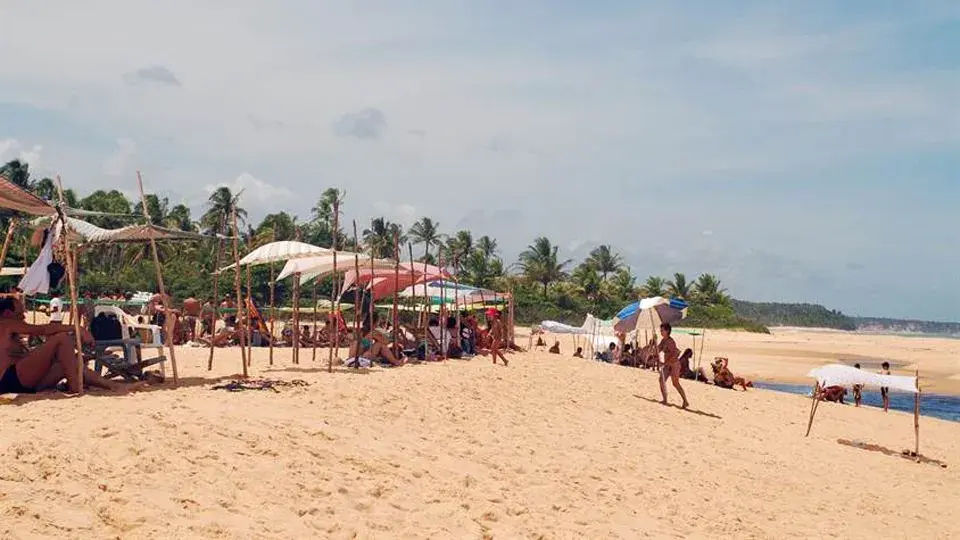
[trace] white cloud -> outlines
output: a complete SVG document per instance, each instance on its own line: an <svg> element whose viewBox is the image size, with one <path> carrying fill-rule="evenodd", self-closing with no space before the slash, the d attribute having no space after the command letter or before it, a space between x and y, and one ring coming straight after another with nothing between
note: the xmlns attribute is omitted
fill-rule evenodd
<svg viewBox="0 0 960 540"><path fill-rule="evenodd" d="M123 138L116 141L116 148L114 152L103 161L102 169L104 174L113 177L122 177L132 172L132 164L137 153L137 144L131 139Z"/></svg>
<svg viewBox="0 0 960 540"><path fill-rule="evenodd" d="M17 140L11 138L4 140L0 140L0 164L16 159L27 163L34 172L41 168L41 154L43 150L43 145L34 145L29 147L25 147Z"/></svg>
<svg viewBox="0 0 960 540"><path fill-rule="evenodd" d="M383 201L378 201L373 204L373 209L377 212L377 216L381 216L392 222L397 223L407 228L417 221L419 217L416 207L406 203L398 204L394 204Z"/></svg>

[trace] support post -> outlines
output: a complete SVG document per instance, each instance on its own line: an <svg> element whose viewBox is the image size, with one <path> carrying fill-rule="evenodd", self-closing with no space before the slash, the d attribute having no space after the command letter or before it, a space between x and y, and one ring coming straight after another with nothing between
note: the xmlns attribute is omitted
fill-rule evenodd
<svg viewBox="0 0 960 540"><path fill-rule="evenodd" d="M247 350L247 364L252 365L252 341L253 334L252 319L253 307L251 287L251 268L249 264L246 268L246 304L244 305L245 311Z"/></svg>
<svg viewBox="0 0 960 540"><path fill-rule="evenodd" d="M318 287L319 275L313 278L313 293L312 297L313 311L313 318L312 357L312 361L316 361L317 353L317 317L318 295Z"/></svg>
<svg viewBox="0 0 960 540"><path fill-rule="evenodd" d="M354 269L356 277L354 285L355 290L354 299L354 317L355 339L357 345L358 357L359 355L359 344L363 337L360 325L360 319L361 313L359 287L359 246L356 221L353 219L353 229L355 245L356 249L354 259Z"/></svg>
<svg viewBox="0 0 960 540"><path fill-rule="evenodd" d="M166 331L167 342L171 363L175 385L179 384L178 371L175 354L174 339L175 320L169 297L166 295L156 241L151 235L150 241L151 251L156 271L158 287L165 314L164 320ZM140 192L143 214L148 224L152 223L148 210L145 198L141 174L139 170L137 171L138 187Z"/></svg>
<svg viewBox="0 0 960 540"><path fill-rule="evenodd" d="M208 362L208 371L211 371L213 367L214 353L215 346L214 342L216 334L216 326L220 317L219 308L220 304L219 291L219 269L221 261L222 243L222 239L218 237L216 240L216 247L215 262L213 280L213 309L210 332L210 348ZM223 227L223 222L221 221L221 230Z"/></svg>
<svg viewBox="0 0 960 540"><path fill-rule="evenodd" d="M301 273L294 273L293 296L293 305L292 324L293 326L291 334L292 344L292 362L299 365L299 347L300 343L299 316L300 288L301 282Z"/></svg>
<svg viewBox="0 0 960 540"><path fill-rule="evenodd" d="M239 252L239 233L237 224L236 207L235 203L231 205L231 216L233 236L234 274L234 280L237 305L236 323L239 325L243 319L241 317L247 318L246 310L243 305L243 300L241 288L241 272ZM248 375L245 337L246 335L245 326L235 329L239 333L240 341L242 368L242 374L245 379Z"/></svg>
<svg viewBox="0 0 960 540"><path fill-rule="evenodd" d="M920 406L920 397L919 376L919 370L917 367L915 374L915 382L916 388L914 408L915 447L915 454L917 462L920 462L919 443L919 428Z"/></svg>
<svg viewBox="0 0 960 540"><path fill-rule="evenodd" d="M275 311L275 269L274 262L270 262L270 276L269 307L270 319L269 330L270 334L269 339L269 365L273 365L274 353L274 345L275 335L274 331L275 327L275 320L276 316Z"/></svg>
<svg viewBox="0 0 960 540"><path fill-rule="evenodd" d="M393 298L391 324L392 324L392 335L394 347L393 348L395 354L398 358L402 352L403 347L400 345L398 328L399 324L398 299L399 287L400 258L399 247L399 235L395 230L394 235L394 251L395 267L394 276L395 280L393 289Z"/></svg>
<svg viewBox="0 0 960 540"><path fill-rule="evenodd" d="M820 385L818 380L813 389L812 396L812 400L810 413L809 417L807 430L805 436L808 437L810 433L814 419L815 414L819 403Z"/></svg>
<svg viewBox="0 0 960 540"><path fill-rule="evenodd" d="M339 231L339 197L336 197L333 202L332 229L332 237L331 241L332 257L333 284L331 294L331 310L327 320L331 320L333 325L333 336L328 335L329 346L328 363L328 372L332 372L334 356L334 351L339 348L340 297L340 293L337 252Z"/></svg>
<svg viewBox="0 0 960 540"><path fill-rule="evenodd" d="M18 225L18 221L16 217L11 217L8 228L0 254L0 269L2 269L5 265L6 258L12 239L14 233Z"/></svg>

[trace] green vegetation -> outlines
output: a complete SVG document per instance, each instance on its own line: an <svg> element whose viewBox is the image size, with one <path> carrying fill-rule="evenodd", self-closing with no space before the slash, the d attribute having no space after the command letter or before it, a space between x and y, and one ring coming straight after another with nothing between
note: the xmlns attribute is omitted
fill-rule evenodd
<svg viewBox="0 0 960 540"><path fill-rule="evenodd" d="M251 223L238 194L223 186L212 192L201 216L195 219L185 205L170 205L168 200L147 193L146 201L152 223L186 231L203 231L232 236L234 216L238 223L240 255L267 242L296 239L319 246L331 246L335 240L339 250L360 250L384 258L393 258L395 239L400 243L400 257L406 261L417 245L421 260L454 270L464 283L515 294L518 322L527 324L549 319L580 325L587 312L607 319L641 296L671 296L685 299L692 305L687 326L767 330L734 311L734 304L716 276L704 273L692 281L680 272L668 278L649 276L641 285L615 249L608 245L597 246L586 259L575 266L548 237L537 237L509 268L500 257L496 240L486 236L474 239L472 232L464 229L446 236L433 218L423 217L408 230L382 217L374 217L367 227L359 227L358 239L339 222L347 193L333 187L324 191L306 221L282 211L265 216L258 224ZM94 245L83 250L79 258L80 288L95 294L120 290L157 290L149 245ZM167 290L176 298L212 296L214 269L234 262L232 240L214 241L158 244ZM99 190L81 198L68 189L63 195L70 207L115 214L88 218L91 223L106 228L117 228L137 221L121 214L140 214L139 201L131 201L119 190ZM54 182L46 178L34 181L26 164L14 160L1 168L14 183L51 201L59 197ZM33 260L37 250L22 227L9 248L5 266L25 266ZM265 302L269 294L269 266L252 269L252 293L259 302ZM290 283L278 283L275 291L278 306L290 302ZM316 291L321 299L331 295L332 279L321 280ZM220 281L219 295L229 294L235 285L231 274ZM303 292L305 298L312 297L312 286ZM0 223L5 230L10 218L3 218Z"/></svg>
<svg viewBox="0 0 960 540"><path fill-rule="evenodd" d="M732 306L735 313L739 317L769 326L787 326L825 328L844 330L855 330L857 326L855 320L836 310L830 310L821 305L811 304L765 303L758 303L734 300Z"/></svg>

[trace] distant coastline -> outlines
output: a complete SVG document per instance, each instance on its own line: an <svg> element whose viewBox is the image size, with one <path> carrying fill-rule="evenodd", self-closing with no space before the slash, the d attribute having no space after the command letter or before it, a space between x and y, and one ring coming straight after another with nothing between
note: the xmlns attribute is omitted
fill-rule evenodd
<svg viewBox="0 0 960 540"><path fill-rule="evenodd" d="M849 331L866 334L882 335L936 337L955 339L960 338L960 322L949 322L871 317L850 316L818 304L798 303L756 302L733 300L732 305L737 316L773 328L801 328L811 330L822 330Z"/></svg>

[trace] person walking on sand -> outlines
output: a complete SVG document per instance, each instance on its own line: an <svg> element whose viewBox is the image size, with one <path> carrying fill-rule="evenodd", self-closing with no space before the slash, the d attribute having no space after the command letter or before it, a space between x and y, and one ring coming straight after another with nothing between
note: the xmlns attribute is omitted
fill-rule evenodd
<svg viewBox="0 0 960 540"><path fill-rule="evenodd" d="M499 316L499 313L494 310L490 310L487 315L490 322L490 327L489 332L491 344L491 354L494 365L496 364L498 356L502 361L504 366L508 366L508 361L505 357L501 349L503 345L505 332L504 328Z"/></svg>
<svg viewBox="0 0 960 540"><path fill-rule="evenodd" d="M881 396L883 405L884 412L888 412L889 408L890 401L889 392L889 387L880 387ZM891 374L889 362L884 361L881 365L880 375L889 375Z"/></svg>
<svg viewBox="0 0 960 540"><path fill-rule="evenodd" d="M666 383L667 378L672 379L672 383L682 398L682 408L686 409L690 406L679 380L680 372L679 350L675 342L671 337L672 329L670 323L663 323L660 327L660 332L662 339L658 347L658 351L663 353L663 363L660 371L659 384L662 396L662 404L668 405Z"/></svg>

